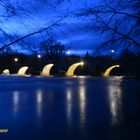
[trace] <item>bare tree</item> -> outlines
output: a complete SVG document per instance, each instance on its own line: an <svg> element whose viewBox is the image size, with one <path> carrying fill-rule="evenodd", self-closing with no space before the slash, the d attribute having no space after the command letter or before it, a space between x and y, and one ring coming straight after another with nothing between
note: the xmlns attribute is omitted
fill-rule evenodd
<svg viewBox="0 0 140 140"><path fill-rule="evenodd" d="M23 24L24 24L22 20L21 20L24 16L28 16L28 18L32 18L30 14L31 10L33 10L33 9L29 9L26 2L27 2L26 0L14 0L16 1L8 0L0 0L0 23L0 43L0 51L7 50L5 49L15 45L17 42L18 44L23 41L27 38L41 33L47 31L52 28L58 26L65 17L65 16L57 18L56 20L50 21L50 24L46 23L46 27L39 27L35 29L31 32L32 31L28 31L28 26L27 29L27 34L26 34L22 36L17 36L13 33L10 34L5 31L5 29L4 25L3 20L13 19L18 18L18 21ZM33 6L34 8L35 11L37 7L35 4L40 1L38 0L36 2L31 0L29 0L33 2L30 2L28 1L28 5L29 3L30 7ZM51 6L47 0L43 0L40 2L42 2L47 5ZM59 4L63 1L57 0L55 1L58 1L58 5ZM30 50L30 46L28 49L27 47L25 48ZM35 5L32 5L33 4Z"/></svg>
<svg viewBox="0 0 140 140"><path fill-rule="evenodd" d="M50 38L46 40L45 40L40 43L40 48L39 46L40 50L40 51L44 52L47 56L48 57L59 57L64 55L66 51L67 50L63 44L60 43L62 42L59 42L53 39L54 38Z"/></svg>
<svg viewBox="0 0 140 140"><path fill-rule="evenodd" d="M101 34L105 34L106 36L106 40L99 49L100 49L113 44L114 46L119 44L118 48L119 47L123 46L127 47L131 46L132 47L140 47L140 0L102 0L102 1L98 6L92 7L88 7L83 10L78 15L87 17L85 18L87 19L91 19L90 25L89 27L96 30L100 31Z"/></svg>

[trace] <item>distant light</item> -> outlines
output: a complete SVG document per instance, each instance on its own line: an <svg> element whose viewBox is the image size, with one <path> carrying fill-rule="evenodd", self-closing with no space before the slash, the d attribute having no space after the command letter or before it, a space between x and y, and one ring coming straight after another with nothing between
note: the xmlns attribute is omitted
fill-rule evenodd
<svg viewBox="0 0 140 140"><path fill-rule="evenodd" d="M36 58L39 58L40 60L41 56L40 54L36 56L38 57Z"/></svg>
<svg viewBox="0 0 140 140"><path fill-rule="evenodd" d="M111 52L112 53L114 53L116 51L112 49Z"/></svg>
<svg viewBox="0 0 140 140"><path fill-rule="evenodd" d="M71 54L70 51L67 51L66 54L69 55Z"/></svg>
<svg viewBox="0 0 140 140"><path fill-rule="evenodd" d="M14 61L17 62L18 62L19 59L18 58L14 58Z"/></svg>
<svg viewBox="0 0 140 140"><path fill-rule="evenodd" d="M80 64L83 66L84 64L83 60Z"/></svg>

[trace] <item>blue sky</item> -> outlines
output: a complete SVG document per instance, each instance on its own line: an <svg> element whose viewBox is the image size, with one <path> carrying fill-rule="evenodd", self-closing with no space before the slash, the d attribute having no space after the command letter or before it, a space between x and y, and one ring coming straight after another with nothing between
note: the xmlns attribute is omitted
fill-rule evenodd
<svg viewBox="0 0 140 140"><path fill-rule="evenodd" d="M101 1L99 0L93 0L95 1L87 0L71 0L71 3L67 0L61 4L57 4L56 0L49 0L46 4L45 0L35 0L37 1L31 0L11 0L14 4L18 4L20 7L20 9L24 9L25 11L20 10L18 11L20 16L6 19L7 20L0 19L2 29L6 32L11 34L15 34L18 36L22 36L34 31L38 30L40 28L48 26L62 17L66 17L61 21L60 25L52 30L53 36L55 39L63 43L69 50L72 53L80 55L86 54L87 51L91 53L97 48L98 48L103 41L104 41L104 37L98 34L97 32L91 31L85 28L85 26L89 24L89 21L88 21L81 17L77 17L74 15L83 9L83 8L88 7L93 5L97 5ZM35 40L36 43L40 41L41 40L37 38L39 37L34 37L36 41ZM26 51L22 49L20 48L19 48L20 51Z"/></svg>

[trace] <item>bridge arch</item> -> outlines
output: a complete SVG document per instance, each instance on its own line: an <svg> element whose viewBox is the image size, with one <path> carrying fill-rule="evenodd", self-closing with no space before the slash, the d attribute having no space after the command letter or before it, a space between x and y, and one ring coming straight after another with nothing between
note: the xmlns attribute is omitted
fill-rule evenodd
<svg viewBox="0 0 140 140"><path fill-rule="evenodd" d="M71 77L74 76L74 73L77 67L80 66L84 65L84 63L82 62L78 63L76 63L71 65L68 69L66 75L67 76Z"/></svg>
<svg viewBox="0 0 140 140"><path fill-rule="evenodd" d="M8 69L6 69L2 71L2 74L7 75L11 74L10 73L10 70Z"/></svg>
<svg viewBox="0 0 140 140"><path fill-rule="evenodd" d="M21 67L18 72L17 75L26 75L26 71L30 68L26 66L23 67Z"/></svg>
<svg viewBox="0 0 140 140"><path fill-rule="evenodd" d="M49 76L50 74L50 72L51 68L55 65L53 64L49 64L45 65L41 73L42 76Z"/></svg>
<svg viewBox="0 0 140 140"><path fill-rule="evenodd" d="M119 68L121 66L119 65L115 65L110 67L104 72L103 77L109 77L111 71L115 68Z"/></svg>

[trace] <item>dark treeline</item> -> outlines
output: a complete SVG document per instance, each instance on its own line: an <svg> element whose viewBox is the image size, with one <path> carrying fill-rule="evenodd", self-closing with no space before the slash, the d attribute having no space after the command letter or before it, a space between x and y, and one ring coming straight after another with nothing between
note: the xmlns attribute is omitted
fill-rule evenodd
<svg viewBox="0 0 140 140"><path fill-rule="evenodd" d="M28 23L26 26L26 21L22 20L28 17L31 21L34 16L34 12L36 13L44 11L37 6L41 5L42 6L46 4L46 9L51 6L52 10L57 7L65 5L65 3L71 3L71 7L75 6L75 1L71 0L67 1L63 0L49 1L28 1L23 0L19 1L8 1L4 0L0 2L0 7L3 11L0 15L0 19L1 23L0 28L0 69L1 73L4 69L9 69L11 73L17 73L18 69L23 66L28 66L29 68L28 73L35 75L39 74L42 69L46 64L52 63L56 66L52 70L52 74L56 74L60 73L63 75L70 65L81 60L85 62L85 66L80 67L76 70L76 74L82 75L86 75L101 76L104 71L109 67L116 64L120 64L120 68L113 70L111 74L114 75L130 75L140 77L139 75L140 67L139 62L140 58L140 54L136 54L130 51L129 50L130 46L134 50L136 48L140 48L140 6L140 0L103 0L99 3L97 5L92 3L90 1L85 0L85 3L81 4L83 8L75 9L71 14L75 17L76 21L80 17L82 21L84 21L85 26L79 27L80 30L84 28L86 30L102 36L104 41L97 47L97 51L96 53L100 50L110 49L119 50L126 48L121 54L120 57L115 58L111 56L99 56L97 57L89 56L89 54L82 58L77 56L65 56L66 50L62 43L56 41L50 36L51 32L55 34L53 29L59 26L61 27L64 26L63 21L69 17L67 14L67 10L62 13L57 12L55 18L53 17L54 21L50 19L49 25L47 19L43 26L39 25L32 31L32 24ZM13 24L16 23L24 25L25 34L23 36L20 32L16 34L12 31L10 33L11 25L8 29L4 21L5 20L10 23L11 19ZM14 53L12 49L16 50L20 52L20 50L28 50L34 54L30 55L25 55L17 53ZM39 44L33 43L34 36L36 40L37 36L45 39ZM48 19L49 15L44 13L44 18ZM37 56L42 53L42 56ZM19 32L22 29L18 29Z"/></svg>
<svg viewBox="0 0 140 140"><path fill-rule="evenodd" d="M84 61L85 65L77 68L75 74L78 75L87 75L98 76L102 76L102 73L110 66L119 64L121 68L118 68L114 69L111 73L111 75L119 75L140 77L140 66L139 64L140 60L140 56L138 53L137 55L130 51L126 49L121 53L120 57L115 58L111 56L103 56L93 57L91 56L87 53L84 57L74 56L75 55L68 56L64 55L64 54L60 56L52 56L44 55L40 57L37 56L39 55L33 55L17 54L15 53L7 55L2 54L0 57L0 70L1 74L4 69L9 69L11 73L17 73L18 70L23 66L28 66L29 68L27 74L38 75L39 75L45 65L48 64L52 63L55 65L54 66L51 71L52 76L53 75L64 75L67 70L71 64L76 63L82 61Z"/></svg>

